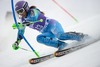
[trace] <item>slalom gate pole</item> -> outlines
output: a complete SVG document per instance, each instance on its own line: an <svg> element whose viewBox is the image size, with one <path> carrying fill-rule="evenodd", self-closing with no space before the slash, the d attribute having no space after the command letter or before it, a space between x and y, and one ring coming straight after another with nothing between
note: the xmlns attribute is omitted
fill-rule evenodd
<svg viewBox="0 0 100 67"><path fill-rule="evenodd" d="M51 0L57 5L66 13L77 22L79 21L73 16L65 9L59 4L54 0Z"/></svg>
<svg viewBox="0 0 100 67"><path fill-rule="evenodd" d="M27 44L35 54L39 59L40 56L38 54L30 44L21 32L20 34L23 38ZM18 30L20 30L16 19L14 8L14 4L13 0L11 0L12 11L14 20Z"/></svg>

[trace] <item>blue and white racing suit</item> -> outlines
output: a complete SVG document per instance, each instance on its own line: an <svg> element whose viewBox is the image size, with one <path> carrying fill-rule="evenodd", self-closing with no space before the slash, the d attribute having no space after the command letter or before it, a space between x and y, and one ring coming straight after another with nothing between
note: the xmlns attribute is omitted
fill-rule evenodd
<svg viewBox="0 0 100 67"><path fill-rule="evenodd" d="M53 19L50 19L46 17L37 9L30 9L28 12L26 17L25 18L21 18L22 24L29 23L31 22L33 24L30 24L27 26L38 31L42 33L41 34L37 36L37 41L40 43L50 46L57 48L60 44L61 46L61 42L58 41L61 40L77 40L80 38L77 36L66 33L64 33L64 31L60 23L57 21ZM16 38L21 39L24 37L21 37L19 33L20 33L20 31L22 31L22 34L24 34L24 32L25 28L23 29L19 31L18 31L18 37ZM41 20L43 21L38 21Z"/></svg>

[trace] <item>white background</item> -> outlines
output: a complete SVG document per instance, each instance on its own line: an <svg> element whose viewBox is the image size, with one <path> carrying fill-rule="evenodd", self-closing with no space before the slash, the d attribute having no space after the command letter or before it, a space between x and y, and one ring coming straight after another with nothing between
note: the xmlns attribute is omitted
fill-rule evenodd
<svg viewBox="0 0 100 67"><path fill-rule="evenodd" d="M30 65L28 62L29 59L35 57L36 57L33 52L31 52L31 50L28 46L24 40L23 39L20 45L20 46L29 50L30 50L30 51L25 51L20 49L16 51L15 52L12 48L12 44L15 42L17 35L17 30L13 30L12 27L11 27L14 22L11 11L11 4L10 0L0 0L0 24L0 60L0 66L3 67L39 67L59 67L100 67L100 58L99 60L100 54L100 41L97 42L87 47L60 58L54 58L39 64L35 65ZM44 12L47 17L55 19L59 21L62 25L65 31L76 31L85 33L90 35L95 38L100 38L100 20L99 22L100 16L100 1L98 0L55 0L64 8L73 16L79 21L77 22L72 18L65 12L60 8L51 0L27 0L30 6L33 5L37 6L40 10ZM36 42L36 36L40 33L31 29L27 28L26 27L25 36L34 49L38 52L40 56L44 55L49 54L57 50L57 49L40 44ZM14 2L17 2L19 0L14 0Z"/></svg>

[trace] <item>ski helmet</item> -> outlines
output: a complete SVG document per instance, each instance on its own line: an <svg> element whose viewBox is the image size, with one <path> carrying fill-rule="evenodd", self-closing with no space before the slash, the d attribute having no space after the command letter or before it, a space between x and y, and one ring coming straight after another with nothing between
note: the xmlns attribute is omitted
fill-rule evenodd
<svg viewBox="0 0 100 67"><path fill-rule="evenodd" d="M18 1L15 5L15 10L19 15L19 13L23 13L24 11L28 11L29 9L28 3L25 1Z"/></svg>

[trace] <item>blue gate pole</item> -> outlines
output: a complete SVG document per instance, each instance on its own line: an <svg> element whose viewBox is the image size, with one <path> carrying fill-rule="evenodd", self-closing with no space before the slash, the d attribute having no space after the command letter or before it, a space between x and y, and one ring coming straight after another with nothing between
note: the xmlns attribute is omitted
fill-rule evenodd
<svg viewBox="0 0 100 67"><path fill-rule="evenodd" d="M14 5L13 0L11 0L12 11L14 20L18 30L20 30L17 22L14 9ZM20 34L28 45L38 58L40 57L36 51L34 49L29 43L22 33L20 33Z"/></svg>

